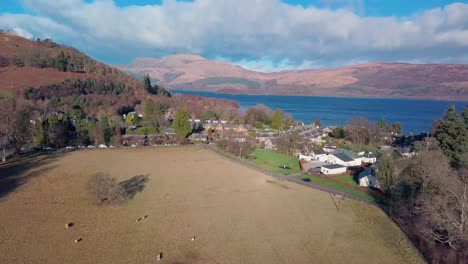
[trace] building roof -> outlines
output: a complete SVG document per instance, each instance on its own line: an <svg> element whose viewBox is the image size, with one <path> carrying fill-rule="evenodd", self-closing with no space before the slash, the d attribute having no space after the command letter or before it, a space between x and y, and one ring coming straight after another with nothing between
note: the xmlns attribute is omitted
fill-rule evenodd
<svg viewBox="0 0 468 264"><path fill-rule="evenodd" d="M337 153L333 153L334 156L341 160L345 162L349 162L354 160L353 158L349 157L346 153L342 152L335 152Z"/></svg>
<svg viewBox="0 0 468 264"><path fill-rule="evenodd" d="M345 168L347 167L337 164L329 164L327 165L323 165L322 167L329 169L336 169L341 168Z"/></svg>
<svg viewBox="0 0 468 264"><path fill-rule="evenodd" d="M326 152L322 149L317 150L315 151L314 149L314 153L317 155L323 154L327 154L327 152Z"/></svg>
<svg viewBox="0 0 468 264"><path fill-rule="evenodd" d="M358 179L360 179L371 176L373 177L374 176L373 173L372 167L369 167L367 168L363 171L359 173Z"/></svg>

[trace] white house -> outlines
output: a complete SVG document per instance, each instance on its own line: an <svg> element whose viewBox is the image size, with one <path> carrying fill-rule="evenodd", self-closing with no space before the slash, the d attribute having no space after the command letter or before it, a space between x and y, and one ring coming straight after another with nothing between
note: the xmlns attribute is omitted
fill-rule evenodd
<svg viewBox="0 0 468 264"><path fill-rule="evenodd" d="M360 166L362 163L362 158L350 151L336 151L328 155L328 163L335 164L337 164L348 167L355 166Z"/></svg>
<svg viewBox="0 0 468 264"><path fill-rule="evenodd" d="M372 164L376 162L377 161L377 157L372 153L371 152L367 152L359 156L363 157L362 158L362 162L364 163L368 163Z"/></svg>
<svg viewBox="0 0 468 264"><path fill-rule="evenodd" d="M379 185L377 180L375 174L373 167L369 167L367 168L359 174L358 178L359 186L368 187L379 188Z"/></svg>
<svg viewBox="0 0 468 264"><path fill-rule="evenodd" d="M330 165L325 165L320 167L320 172L324 174L331 175L341 174L346 172L346 167L338 164L328 164Z"/></svg>
<svg viewBox="0 0 468 264"><path fill-rule="evenodd" d="M307 155L299 154L299 157L298 155L299 160L303 160L308 162L314 159L315 158L311 155Z"/></svg>

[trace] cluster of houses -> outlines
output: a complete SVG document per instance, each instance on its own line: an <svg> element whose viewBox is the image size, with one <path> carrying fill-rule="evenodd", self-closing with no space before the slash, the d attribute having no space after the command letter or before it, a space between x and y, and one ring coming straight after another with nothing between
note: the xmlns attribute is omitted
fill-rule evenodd
<svg viewBox="0 0 468 264"><path fill-rule="evenodd" d="M346 173L349 168L373 164L377 161L377 157L373 153L367 152L361 152L357 153L352 151L329 146L325 146L324 148L307 154L308 155L299 154L298 158L300 159L304 171L306 171L328 175L337 175ZM360 173L358 177L359 185L361 186L378 188L378 184L376 180L374 167L370 166Z"/></svg>

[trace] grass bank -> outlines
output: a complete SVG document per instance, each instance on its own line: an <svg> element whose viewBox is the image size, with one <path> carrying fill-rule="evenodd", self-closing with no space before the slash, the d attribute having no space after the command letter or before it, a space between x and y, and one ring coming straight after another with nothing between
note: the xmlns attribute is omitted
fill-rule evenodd
<svg viewBox="0 0 468 264"><path fill-rule="evenodd" d="M267 170L275 173L290 174L300 173L301 171L298 159L291 157L275 152L259 148L256 148L253 153L255 154L255 158L247 161L252 164L260 167ZM286 170L283 166L287 166Z"/></svg>

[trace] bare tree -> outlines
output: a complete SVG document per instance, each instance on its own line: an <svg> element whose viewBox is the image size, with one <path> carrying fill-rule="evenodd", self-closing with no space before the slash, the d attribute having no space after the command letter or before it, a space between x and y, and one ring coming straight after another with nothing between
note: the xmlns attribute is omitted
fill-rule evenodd
<svg viewBox="0 0 468 264"><path fill-rule="evenodd" d="M417 145L418 154L411 160L407 170L408 170L409 176L408 181L413 183L423 192L427 191L430 186L432 180L445 175L452 173L452 170L448 159L443 153L440 149L437 141L432 138L429 138Z"/></svg>
<svg viewBox="0 0 468 264"><path fill-rule="evenodd" d="M7 157L7 149L10 143L13 139L14 127L15 119L16 103L14 99L0 99L0 134L3 138L3 142L2 161L5 162Z"/></svg>
<svg viewBox="0 0 468 264"><path fill-rule="evenodd" d="M121 185L117 183L116 179L109 176L109 175L102 173L98 173L91 176L91 177L88 181L87 186L88 190L92 196L96 199L99 204L104 202L109 203L123 201L126 197L126 191Z"/></svg>
<svg viewBox="0 0 468 264"><path fill-rule="evenodd" d="M424 211L428 219L427 231L432 238L440 243L447 244L454 249L458 249L460 244L468 241L468 171L465 169L458 173L454 172L445 175L437 174L432 174L432 180L437 187L434 188L433 193L423 200Z"/></svg>
<svg viewBox="0 0 468 264"><path fill-rule="evenodd" d="M372 123L368 120L362 117L358 117L349 121L346 130L346 135L350 141L356 144L362 145L372 143L378 139L378 130L375 124Z"/></svg>

